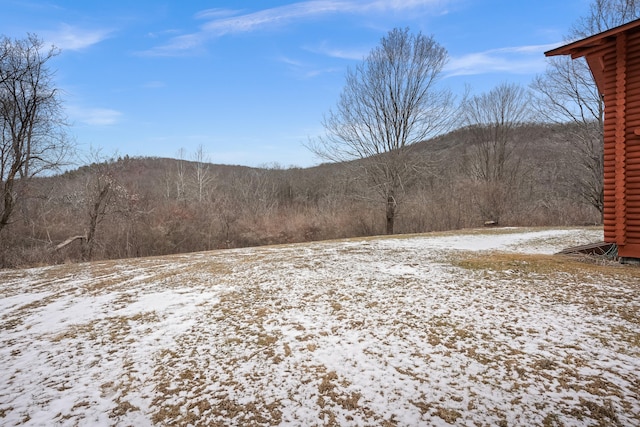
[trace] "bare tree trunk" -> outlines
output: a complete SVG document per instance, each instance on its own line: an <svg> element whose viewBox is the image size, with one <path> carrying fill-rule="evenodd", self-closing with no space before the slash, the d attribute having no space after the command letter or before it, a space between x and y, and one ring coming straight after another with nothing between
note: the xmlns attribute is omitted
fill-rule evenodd
<svg viewBox="0 0 640 427"><path fill-rule="evenodd" d="M397 205L394 197L390 194L387 198L386 211L386 234L391 236L394 232L394 225Z"/></svg>
<svg viewBox="0 0 640 427"><path fill-rule="evenodd" d="M93 250L95 242L95 236L97 225L104 213L111 187L111 183L107 182L101 189L99 188L99 192L90 207L88 228L87 230L86 237L83 248L83 260L90 260L93 255Z"/></svg>
<svg viewBox="0 0 640 427"><path fill-rule="evenodd" d="M209 165L209 160L205 153L202 144L197 149L193 157L195 163L194 180L194 184L197 196L197 202L202 203L208 194L208 190L211 180Z"/></svg>
<svg viewBox="0 0 640 427"><path fill-rule="evenodd" d="M186 188L185 179L185 149L181 147L178 153L178 158L176 176L176 199L184 201L186 197L185 192L185 186Z"/></svg>

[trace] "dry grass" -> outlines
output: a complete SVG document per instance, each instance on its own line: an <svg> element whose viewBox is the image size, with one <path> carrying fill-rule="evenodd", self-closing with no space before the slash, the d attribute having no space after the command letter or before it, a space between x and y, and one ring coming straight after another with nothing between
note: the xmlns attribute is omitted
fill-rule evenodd
<svg viewBox="0 0 640 427"><path fill-rule="evenodd" d="M498 272L511 277L534 277L538 275L556 278L563 278L567 281L578 281L591 280L594 276L607 280L617 280L625 282L631 285L636 284L640 285L640 268L632 265L625 265L615 262L611 262L594 257L582 256L552 255L533 255L495 252L491 253L469 253L457 253L455 257L450 258L452 264L468 269L484 272Z"/></svg>
<svg viewBox="0 0 640 427"><path fill-rule="evenodd" d="M38 270L11 272L12 289L2 286L2 293L29 297L2 312L2 336L6 391L0 393L0 418L12 426L33 415L33 408L66 396L76 396L74 403L51 419L55 424L74 425L85 423L99 401L110 424L132 424L141 419L160 425L380 425L387 426L441 423L456 425L620 425L640 422L639 377L632 364L640 360L640 320L638 316L640 268L591 262L580 258L493 252L425 251L409 238L392 238L264 248L56 267ZM72 310L85 303L91 308L74 321L61 317L59 328L44 329L41 313L54 306ZM42 385L30 384L26 369L34 353L42 367ZM27 404L15 396L33 396L40 400ZM483 230L474 234L506 233Z"/></svg>

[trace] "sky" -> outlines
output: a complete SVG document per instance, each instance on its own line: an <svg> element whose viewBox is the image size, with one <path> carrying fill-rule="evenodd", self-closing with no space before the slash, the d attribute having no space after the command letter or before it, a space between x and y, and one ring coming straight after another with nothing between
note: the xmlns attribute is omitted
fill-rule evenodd
<svg viewBox="0 0 640 427"><path fill-rule="evenodd" d="M304 1L264 0L256 1L152 0L70 1L0 0L0 35L21 39L32 32L61 51L48 65L55 71L54 84L59 87L69 124L68 133L83 154L98 150L104 156L149 156L193 158L200 147L210 162L251 166L307 167L321 163L304 145L323 134L322 119L338 101L347 70L356 66L392 28L405 28L431 36L448 51L449 59L439 84L459 94L468 86L474 95L486 92L503 82L528 85L534 76L545 71L545 51L562 44L572 23L588 12L590 0L320 0Z"/></svg>

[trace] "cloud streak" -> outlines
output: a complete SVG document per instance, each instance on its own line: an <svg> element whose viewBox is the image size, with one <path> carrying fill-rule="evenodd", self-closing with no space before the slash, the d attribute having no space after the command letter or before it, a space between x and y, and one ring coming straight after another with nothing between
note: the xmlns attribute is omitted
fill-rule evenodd
<svg viewBox="0 0 640 427"><path fill-rule="evenodd" d="M539 72L543 71L546 63L543 53L547 50L557 47L558 44L547 44L543 45L534 45L493 49L481 52L472 53L456 57L452 57L444 70L445 75L449 77L465 75L474 75L492 73L500 73L523 74Z"/></svg>
<svg viewBox="0 0 640 427"><path fill-rule="evenodd" d="M335 73L343 71L341 68L329 67L319 67L294 59L284 56L279 56L276 60L287 65L294 75L301 79L307 79L319 76L324 74Z"/></svg>
<svg viewBox="0 0 640 427"><path fill-rule="evenodd" d="M120 111L104 108L91 108L69 107L68 112L72 119L86 125L93 126L107 126L115 124L118 122L122 115Z"/></svg>
<svg viewBox="0 0 640 427"><path fill-rule="evenodd" d="M349 50L331 47L324 42L317 46L308 46L304 49L313 53L322 55L334 58L352 60L362 60L366 56L370 49L351 49Z"/></svg>
<svg viewBox="0 0 640 427"><path fill-rule="evenodd" d="M208 40L227 35L253 32L263 30L283 27L302 20L341 14L350 14L354 15L372 13L385 13L412 10L420 8L442 6L448 0L379 0L357 1L329 0L312 0L277 7L244 14L240 11L217 9L204 10L195 15L197 19L207 20L197 32L187 34L172 38L168 43L149 50L145 54L153 56L171 56L184 54L199 48Z"/></svg>
<svg viewBox="0 0 640 427"><path fill-rule="evenodd" d="M80 28L66 24L61 24L58 30L45 33L46 40L62 50L66 50L77 51L82 50L99 43L110 37L112 31L104 29L86 29Z"/></svg>

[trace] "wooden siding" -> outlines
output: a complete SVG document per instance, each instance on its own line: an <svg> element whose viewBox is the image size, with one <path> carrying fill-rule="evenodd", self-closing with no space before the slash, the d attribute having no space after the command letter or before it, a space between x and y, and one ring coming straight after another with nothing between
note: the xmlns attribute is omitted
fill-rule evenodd
<svg viewBox="0 0 640 427"><path fill-rule="evenodd" d="M622 255L636 258L640 258L640 30L637 29L627 35L627 84L625 97L628 105L626 132L625 174L626 180L625 186L626 190L626 228L626 240Z"/></svg>
<svg viewBox="0 0 640 427"><path fill-rule="evenodd" d="M640 19L622 26L551 51L546 55L570 55L574 58L585 57L604 100L604 241L618 244L618 252L621 257L640 258Z"/></svg>
<svg viewBox="0 0 640 427"><path fill-rule="evenodd" d="M600 63L602 67L599 86L603 92L605 105L604 154L604 235L605 241L618 244L619 256L640 258L640 136L636 132L640 133L640 31L630 31L618 34L607 45L607 50L599 52L598 56L589 58L589 64Z"/></svg>

